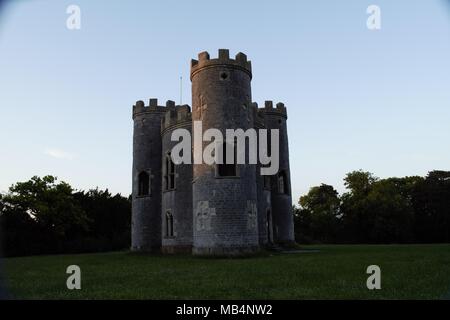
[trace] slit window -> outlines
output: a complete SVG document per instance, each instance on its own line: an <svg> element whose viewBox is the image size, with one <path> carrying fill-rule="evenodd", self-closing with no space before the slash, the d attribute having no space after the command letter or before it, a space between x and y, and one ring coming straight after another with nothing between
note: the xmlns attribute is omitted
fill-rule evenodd
<svg viewBox="0 0 450 320"><path fill-rule="evenodd" d="M145 196L150 195L150 178L148 173L144 171L140 173L138 177L138 196Z"/></svg>
<svg viewBox="0 0 450 320"><path fill-rule="evenodd" d="M166 211L166 237L172 237L174 236L173 223L173 217L172 213L168 211L167 213Z"/></svg>
<svg viewBox="0 0 450 320"><path fill-rule="evenodd" d="M233 176L237 176L237 149L236 151L237 142L235 138L234 144L235 145L233 145L226 143L222 143L222 152L223 158L222 156L223 163L217 165L217 172L218 176L223 177ZM227 153L227 149L229 148L234 148L234 156L233 163L231 164L226 163Z"/></svg>
<svg viewBox="0 0 450 320"><path fill-rule="evenodd" d="M287 182L286 175L284 171L283 171L279 173L278 178L278 192L281 194L288 194L288 187Z"/></svg>

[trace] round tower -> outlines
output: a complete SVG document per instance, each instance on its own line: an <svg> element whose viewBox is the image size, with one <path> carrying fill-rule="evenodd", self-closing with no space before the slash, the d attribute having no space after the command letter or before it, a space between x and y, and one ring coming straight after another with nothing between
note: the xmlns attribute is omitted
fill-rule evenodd
<svg viewBox="0 0 450 320"><path fill-rule="evenodd" d="M259 242L260 246L266 246L273 243L272 209L271 202L271 176L261 175L261 164L258 162L256 169L257 197L258 203L257 207L258 213L258 226ZM266 129L265 124L264 109L258 109L258 104L254 102L252 106L254 117L254 126L256 130ZM259 151L259 142L258 144L258 153Z"/></svg>
<svg viewBox="0 0 450 320"><path fill-rule="evenodd" d="M133 141L132 198L132 240L131 249L135 251L159 251L161 246L161 146L161 120L167 108L159 106L156 99L150 99L150 106L145 106L143 101L137 101L135 106L133 106L133 118L134 122Z"/></svg>
<svg viewBox="0 0 450 320"><path fill-rule="evenodd" d="M196 163L195 158L201 156L200 151L194 149L193 180L193 253L199 255L239 255L253 252L258 249L257 197L256 182L256 166L252 164L216 164ZM245 131L253 126L253 121L250 109L251 101L251 64L244 53L238 53L234 59L230 59L228 50L220 49L218 59L211 59L207 52L200 53L197 60L192 60L191 65L192 97L192 116L194 123L194 141L196 133L195 122L201 123L201 137L207 129L219 129L225 139L226 129L241 129ZM211 143L203 141L202 150ZM248 156L248 146L245 152Z"/></svg>
<svg viewBox="0 0 450 320"><path fill-rule="evenodd" d="M192 224L192 163L186 163L176 164L172 159L171 150L179 141L172 141L171 137L174 130L181 129L186 130L191 134L192 121L190 108L187 104L182 106L170 107L163 118L161 126L162 144L162 208L161 212L162 230L162 251L165 253L191 253L192 249L192 239L193 235Z"/></svg>
<svg viewBox="0 0 450 320"><path fill-rule="evenodd" d="M265 101L264 111L266 126L267 130L275 129L279 129L279 170L277 174L271 177L271 200L272 210L271 214L273 229L273 241L281 244L295 242L293 217L292 210L291 183L290 176L288 137L287 128L287 114L286 109L283 103L277 103L274 109L272 101Z"/></svg>

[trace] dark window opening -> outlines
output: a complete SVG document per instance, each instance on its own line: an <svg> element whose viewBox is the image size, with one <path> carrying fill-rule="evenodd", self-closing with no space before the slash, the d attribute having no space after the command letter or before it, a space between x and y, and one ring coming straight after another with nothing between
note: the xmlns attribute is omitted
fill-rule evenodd
<svg viewBox="0 0 450 320"><path fill-rule="evenodd" d="M138 195L141 196L145 196L150 194L150 183L149 185L150 180L149 175L148 173L144 171L145 172L141 172L138 177Z"/></svg>
<svg viewBox="0 0 450 320"><path fill-rule="evenodd" d="M169 211L167 212L166 213L166 237L172 237L174 236L173 223L173 216Z"/></svg>
<svg viewBox="0 0 450 320"><path fill-rule="evenodd" d="M226 72L222 72L220 75L220 79L222 80L226 80L228 78L228 74Z"/></svg>
<svg viewBox="0 0 450 320"><path fill-rule="evenodd" d="M285 172L283 171L281 171L278 176L278 192L281 194L288 194L288 186Z"/></svg>
<svg viewBox="0 0 450 320"><path fill-rule="evenodd" d="M268 129L267 132L267 156L270 157L271 157L271 143L272 145L271 136L271 129Z"/></svg>
<svg viewBox="0 0 450 320"><path fill-rule="evenodd" d="M170 159L169 164L169 175L170 187L171 189L175 188L175 166L174 162Z"/></svg>
<svg viewBox="0 0 450 320"><path fill-rule="evenodd" d="M234 146L229 145L231 144L223 143L222 146L223 164L218 164L217 172L219 177L236 176L237 176L237 152L236 148L237 144L236 139L234 142ZM234 159L232 164L230 164L226 163L227 151L227 145L228 147L229 148L234 147Z"/></svg>
<svg viewBox="0 0 450 320"><path fill-rule="evenodd" d="M175 188L175 165L171 158L170 153L166 156L165 162L164 171L163 179L164 177L164 182L165 190L170 190Z"/></svg>

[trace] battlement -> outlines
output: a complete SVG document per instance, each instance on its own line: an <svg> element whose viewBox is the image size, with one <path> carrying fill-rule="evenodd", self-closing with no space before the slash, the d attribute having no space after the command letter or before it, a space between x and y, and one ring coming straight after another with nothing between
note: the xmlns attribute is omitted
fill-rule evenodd
<svg viewBox="0 0 450 320"><path fill-rule="evenodd" d="M192 123L192 117L191 110L189 105L176 105L178 106L173 106L166 108L166 112L164 116L161 120L161 133L168 129L172 127L180 125L181 126L187 125Z"/></svg>
<svg viewBox="0 0 450 320"><path fill-rule="evenodd" d="M247 56L241 52L235 55L235 59L230 58L228 49L218 49L218 58L211 59L209 53L205 51L198 54L198 60L192 59L191 62L191 80L196 73L205 68L220 66L234 67L235 68L240 69L248 73L251 78L252 76L251 65L251 61L247 60Z"/></svg>
<svg viewBox="0 0 450 320"><path fill-rule="evenodd" d="M275 107L273 105L273 101L267 100L269 101L265 101L264 108L258 108L258 114L265 115L270 115L281 116L285 118L287 118L287 111L285 105L281 102L277 103Z"/></svg>
<svg viewBox="0 0 450 320"><path fill-rule="evenodd" d="M171 100L167 100L165 106L162 106L158 105L158 99L152 98L150 99L149 100L149 105L147 106L146 107L144 101L140 100L136 102L133 106L133 118L138 115L145 113L163 113L167 112L168 108L173 107L175 107L175 102Z"/></svg>
<svg viewBox="0 0 450 320"><path fill-rule="evenodd" d="M253 117L255 124L256 127L264 127L265 119L264 120L264 115L258 107L258 103L254 102L250 104L250 109L253 115Z"/></svg>

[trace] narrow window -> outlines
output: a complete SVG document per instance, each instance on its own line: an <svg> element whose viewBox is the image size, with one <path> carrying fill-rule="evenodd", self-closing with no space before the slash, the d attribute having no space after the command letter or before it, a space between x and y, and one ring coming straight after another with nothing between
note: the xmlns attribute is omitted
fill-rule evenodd
<svg viewBox="0 0 450 320"><path fill-rule="evenodd" d="M288 187L287 182L286 175L284 171L281 171L278 176L278 192L281 194L288 194Z"/></svg>
<svg viewBox="0 0 450 320"><path fill-rule="evenodd" d="M170 189L174 189L175 187L175 165L169 155L169 173Z"/></svg>
<svg viewBox="0 0 450 320"><path fill-rule="evenodd" d="M222 145L223 164L218 164L217 172L219 177L233 176L237 176L237 147L236 149L237 143L235 138L234 145L232 146L230 144L224 143ZM226 163L227 151L227 146L229 147L234 147L234 159L232 164L228 164Z"/></svg>
<svg viewBox="0 0 450 320"><path fill-rule="evenodd" d="M170 154L169 152L165 159L164 170L163 174L164 182L164 189L166 190L170 190L175 188L175 165L171 158Z"/></svg>
<svg viewBox="0 0 450 320"><path fill-rule="evenodd" d="M138 195L141 196L145 196L150 194L149 178L149 174L146 172L144 171L140 173L138 177Z"/></svg>
<svg viewBox="0 0 450 320"><path fill-rule="evenodd" d="M172 237L174 236L173 225L173 218L172 214L168 211L166 213L166 237Z"/></svg>

